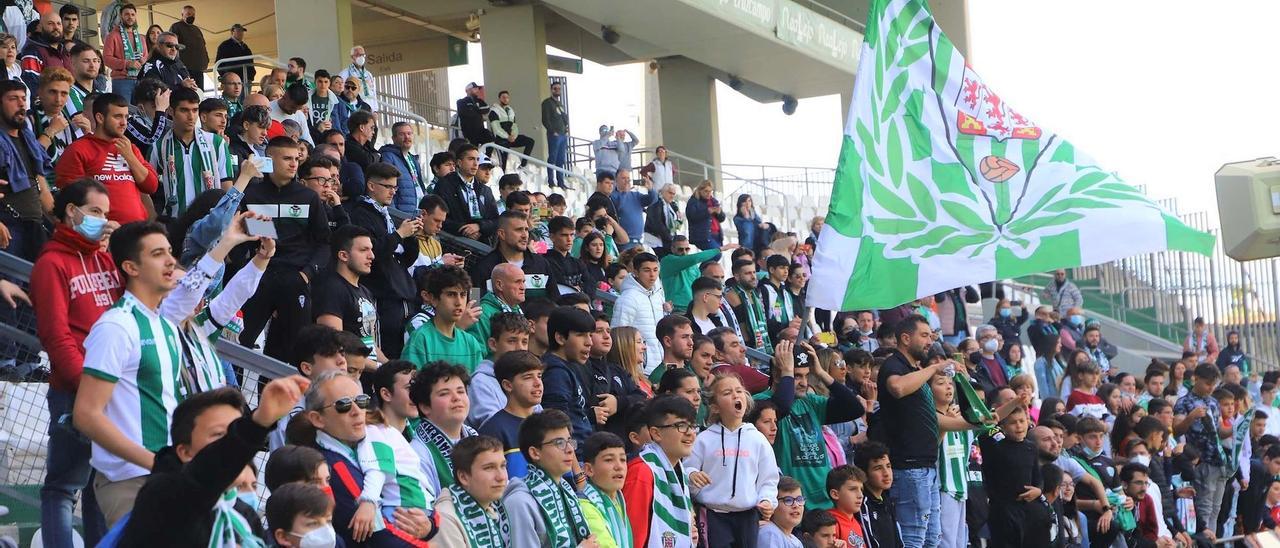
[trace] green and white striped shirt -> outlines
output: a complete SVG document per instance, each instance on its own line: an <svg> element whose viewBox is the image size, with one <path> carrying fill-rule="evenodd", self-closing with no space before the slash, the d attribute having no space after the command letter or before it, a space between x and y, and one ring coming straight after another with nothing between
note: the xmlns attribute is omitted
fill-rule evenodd
<svg viewBox="0 0 1280 548"><path fill-rule="evenodd" d="M220 187L221 181L232 178L235 168L235 157L230 153L227 141L221 136L196 128L194 137L190 143L183 144L175 135L172 129L153 147L150 160L156 170L165 192L167 200L165 211L175 217L180 216L194 199L204 191Z"/></svg>
<svg viewBox="0 0 1280 548"><path fill-rule="evenodd" d="M153 452L170 444L170 420L179 400L181 351L177 326L143 304L127 290L113 307L104 312L91 329L85 341L84 374L115 384L113 392L105 410L106 417L130 440ZM149 474L148 470L129 462L94 443L92 447L91 465L111 481L120 481Z"/></svg>
<svg viewBox="0 0 1280 548"><path fill-rule="evenodd" d="M359 445L357 452L361 468L365 473L365 484L362 490L368 498L380 497L381 507L398 507L428 509L434 506L435 493L431 492L430 482L425 473L420 458L403 434L383 424L370 424L366 430L366 437ZM379 485L371 485L372 476L369 470L381 470L383 477ZM366 454L366 446L370 451Z"/></svg>
<svg viewBox="0 0 1280 548"><path fill-rule="evenodd" d="M976 439L976 432L971 429L959 432L945 432L939 449L938 468L938 474L942 493L949 495L960 501L966 500L970 454Z"/></svg>

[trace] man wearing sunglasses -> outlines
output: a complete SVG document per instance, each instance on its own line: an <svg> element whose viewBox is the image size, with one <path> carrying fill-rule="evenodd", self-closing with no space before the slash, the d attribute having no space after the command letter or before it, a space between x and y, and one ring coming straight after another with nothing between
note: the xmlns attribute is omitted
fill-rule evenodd
<svg viewBox="0 0 1280 548"><path fill-rule="evenodd" d="M199 92L200 90L188 69L179 58L179 52L183 47L179 42L177 36L170 32L160 33L156 40L156 45L149 60L143 65L139 79L156 78L171 88L183 86Z"/></svg>
<svg viewBox="0 0 1280 548"><path fill-rule="evenodd" d="M355 543L349 524L362 505L373 505L371 499L366 499L357 486L364 486L364 474L355 450L366 437L366 411L371 404L371 397L362 393L360 384L343 372L329 371L314 378L304 400L306 418L317 431L315 441L330 468L330 485L334 497L333 522L339 536L346 546L393 546L404 545L403 538L422 538L431 535L431 527L425 513L419 509L396 509L393 522L389 519L384 529L373 532L365 540L367 544Z"/></svg>
<svg viewBox="0 0 1280 548"><path fill-rule="evenodd" d="M571 432L569 416L558 410L551 409L531 415L521 424L519 435L521 453L529 463L526 477L510 479L503 498L511 526L510 546L595 547L596 541L578 503L574 487L562 477L574 470L577 464L576 450L578 445ZM584 485L586 476L574 473L577 485Z"/></svg>
<svg viewBox="0 0 1280 548"><path fill-rule="evenodd" d="M372 112L372 108L361 96L360 80L355 78L346 79L340 89L337 99L332 105L331 122L332 129L336 129L346 136L348 132L348 121L351 115L358 111Z"/></svg>

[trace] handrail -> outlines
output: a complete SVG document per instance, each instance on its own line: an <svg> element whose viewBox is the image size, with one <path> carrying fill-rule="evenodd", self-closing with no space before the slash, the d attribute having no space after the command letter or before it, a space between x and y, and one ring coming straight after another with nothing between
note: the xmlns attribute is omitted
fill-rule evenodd
<svg viewBox="0 0 1280 548"><path fill-rule="evenodd" d="M34 264L7 252L0 251L0 276L8 277L25 282L29 282L30 277Z"/></svg>
<svg viewBox="0 0 1280 548"><path fill-rule="evenodd" d="M242 61L262 61L264 68L283 68L287 69L288 65L286 63L282 63L279 59L259 54L252 54L250 55L231 57L218 60L214 63L213 68L214 72L218 73L222 65ZM256 66L258 63L251 63Z"/></svg>
<svg viewBox="0 0 1280 548"><path fill-rule="evenodd" d="M235 364L271 378L281 378L298 373L296 368L290 365L226 339L219 338L215 345L216 350L220 357Z"/></svg>
<svg viewBox="0 0 1280 548"><path fill-rule="evenodd" d="M427 103L393 94L384 92L379 92L378 94L380 98L387 98L408 103L414 106L420 106L434 110L446 112L452 116L457 114L457 111L446 106Z"/></svg>
<svg viewBox="0 0 1280 548"><path fill-rule="evenodd" d="M493 150L500 151L509 155L514 155L529 162L555 172L563 174L567 177L579 180L589 187L593 182L588 180L581 175L572 171L548 163L541 159L521 153L494 143L486 143L479 147L481 154L487 154L485 150Z"/></svg>

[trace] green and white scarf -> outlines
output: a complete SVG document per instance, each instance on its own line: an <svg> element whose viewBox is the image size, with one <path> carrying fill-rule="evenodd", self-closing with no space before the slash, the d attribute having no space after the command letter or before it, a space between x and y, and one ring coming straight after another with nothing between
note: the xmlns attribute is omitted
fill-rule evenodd
<svg viewBox="0 0 1280 548"><path fill-rule="evenodd" d="M225 491L215 505L213 511L214 519L208 545L209 548L264 548L263 542L253 534L245 517L235 510L234 506L238 494L235 488Z"/></svg>
<svg viewBox="0 0 1280 548"><path fill-rule="evenodd" d="M1230 453L1230 459L1225 459L1226 476L1232 476L1238 470L1240 453L1245 444L1249 443L1249 434L1250 424L1253 418L1255 409L1250 408L1234 423L1232 439L1233 443Z"/></svg>
<svg viewBox="0 0 1280 548"><path fill-rule="evenodd" d="M582 497L599 509L606 522L611 535L619 548L632 548L633 544L632 530L626 512L625 499L620 496L616 497L616 502L598 489L592 482L588 481L582 490Z"/></svg>
<svg viewBox="0 0 1280 548"><path fill-rule="evenodd" d="M120 32L123 45L123 56L125 60L140 61L142 58L142 35L138 32L136 24L134 27L126 27L123 23L120 27ZM135 78L138 74L140 67L138 68L128 68L126 72L128 77Z"/></svg>
<svg viewBox="0 0 1280 548"><path fill-rule="evenodd" d="M544 471L534 464L530 463L524 480L541 509L541 514L547 529L548 542L554 548L574 548L591 534L572 487L562 478L552 478Z"/></svg>
<svg viewBox="0 0 1280 548"><path fill-rule="evenodd" d="M479 505L477 501L457 483L448 487L449 491L453 497L458 517L464 526L464 530L471 548L505 547L510 535L510 526L508 516L501 499L492 503L493 509L497 516L496 520Z"/></svg>
<svg viewBox="0 0 1280 548"><path fill-rule="evenodd" d="M202 192L218 187L218 180L215 174L217 167L214 157L214 147L208 134L197 127L194 131L193 154L187 152L186 147L179 144L175 131L171 131L161 143L157 166L167 197L166 212L175 217L180 216L191 202ZM194 181L188 179L188 175L199 179ZM186 172L190 163L190 175Z"/></svg>
<svg viewBox="0 0 1280 548"><path fill-rule="evenodd" d="M454 444L443 431L429 420L421 419L413 427L414 435L425 444L432 454L437 475L441 488L454 484L452 456L452 449ZM462 428L462 439L478 435L477 431L464 424Z"/></svg>
<svg viewBox="0 0 1280 548"><path fill-rule="evenodd" d="M690 527L693 520L692 505L687 487L688 480L683 471L678 474L659 446L649 442L641 451L639 456L649 466L654 478L653 500L648 538L650 546L661 546L665 548L693 548Z"/></svg>
<svg viewBox="0 0 1280 548"><path fill-rule="evenodd" d="M734 285L733 289L746 309L752 332L755 338L755 348L767 353L772 353L772 346L767 325L766 314L757 292L748 290L738 285Z"/></svg>

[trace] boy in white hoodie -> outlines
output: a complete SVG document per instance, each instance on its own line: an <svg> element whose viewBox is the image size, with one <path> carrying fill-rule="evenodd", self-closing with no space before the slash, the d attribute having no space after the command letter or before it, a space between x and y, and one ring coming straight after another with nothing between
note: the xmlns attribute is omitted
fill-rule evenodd
<svg viewBox="0 0 1280 548"><path fill-rule="evenodd" d="M697 436L692 453L685 462L689 469L702 471L710 477L710 484L699 486L700 482L693 482L693 499L706 507L707 548L734 547L753 548L757 545L759 522L770 518L776 505L777 489L780 473L772 448L763 434L743 419L753 401L739 377L733 374L721 374L708 385L711 396L710 411L713 424Z"/></svg>

